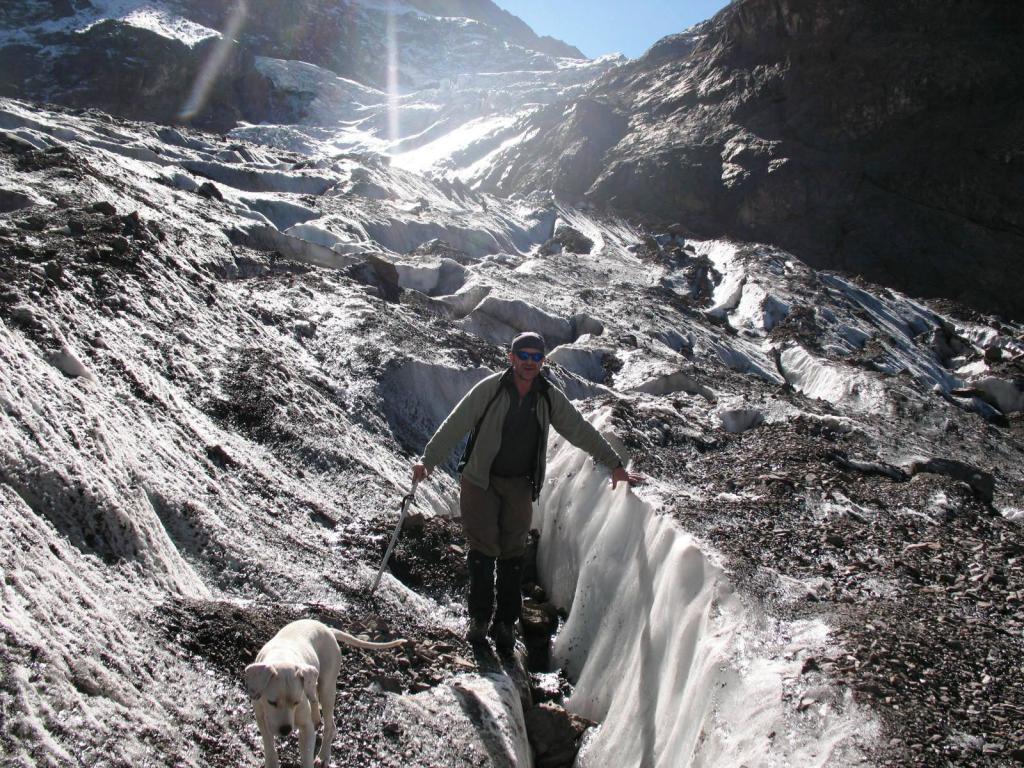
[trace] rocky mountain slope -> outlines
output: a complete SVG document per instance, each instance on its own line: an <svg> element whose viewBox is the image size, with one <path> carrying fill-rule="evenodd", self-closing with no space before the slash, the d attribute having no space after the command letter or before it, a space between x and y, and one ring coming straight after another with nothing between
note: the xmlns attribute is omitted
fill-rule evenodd
<svg viewBox="0 0 1024 768"><path fill-rule="evenodd" d="M638 163L697 135L677 132L696 81L704 127L728 124L758 100L730 100L737 81L784 83L758 64L718 80L737 48L716 34L724 20L750 56L827 24L794 4L736 3L710 25L661 41L641 62L583 61L536 40L486 2L254 4L38 0L0 7L4 90L73 106L0 98L0 753L10 766L258 766L262 752L240 671L283 622L307 615L374 639L411 638L401 652L346 652L338 692L335 766L461 766L1015 765L1024 760L1024 625L1024 325L950 301L930 301L812 265L790 251L735 236L697 237L701 216L628 215L591 204L606 164L635 141ZM475 381L504 365L506 343L521 329L541 330L552 347L547 373L650 480L644 488L611 490L606 473L560 439L550 445L548 481L537 506L535 559L517 658L508 661L466 644L456 480L444 471L422 484L379 592L368 595L415 458L440 420ZM744 149L716 169L755 185L760 155ZM757 136L772 175L805 157ZM662 87L685 71L702 75L670 98ZM852 149L825 131L837 157ZM285 764L296 762L294 741L284 741ZM648 165L652 189L669 177Z"/></svg>
<svg viewBox="0 0 1024 768"><path fill-rule="evenodd" d="M663 763L684 752L710 766L772 761L800 765L1009 764L1019 757L1024 539L1021 533L1024 328L813 270L773 247L691 239L556 205L508 202L430 180L367 156L318 160L236 140L7 101L0 105L1 218L0 471L3 592L0 744L17 765L234 765L258 762L258 739L237 673L277 625L300 614L380 637L404 634L417 642L400 658L348 655L340 691L338 765L528 765L530 751L548 750L545 697L604 725L589 741L588 764ZM551 481L538 506L540 611L568 613L553 650L565 680L536 679L522 704L494 661L474 657L462 639L458 537L442 520L457 508L454 481L439 476L419 490L427 535L407 532L394 573L374 600L365 595L415 455L451 405L483 374L502 366L502 344L522 328L540 328L552 343L551 374L652 479L645 491L611 493L605 476L573 448L553 444Z"/></svg>
<svg viewBox="0 0 1024 768"><path fill-rule="evenodd" d="M838 4L811 0L740 0L695 29L660 41L642 58L607 74L581 99L553 106L530 117L521 129L525 141L506 150L482 185L498 193L549 188L566 200L586 200L621 211L681 224L702 236L728 235L780 245L817 267L847 270L915 295L952 297L981 309L1024 317L1024 297L1019 284L1008 286L1005 279L1024 270L1024 139L1024 75L1018 63L1024 58L1024 12L1020 5L981 2L891 3L871 1Z"/></svg>
<svg viewBox="0 0 1024 768"><path fill-rule="evenodd" d="M524 23L485 0L470 2L343 2L278 0L256 4L229 0L170 0L158 3L93 0L70 2L35 0L0 7L0 96L38 99L73 106L98 108L115 115L172 124L185 122L223 132L240 122L296 122L304 116L303 104L295 105L260 65L267 59L303 61L339 77L384 90L389 86L389 66L394 66L394 85L399 88L419 88L478 71L551 70L557 58L585 59L579 51L556 40L536 36Z"/></svg>

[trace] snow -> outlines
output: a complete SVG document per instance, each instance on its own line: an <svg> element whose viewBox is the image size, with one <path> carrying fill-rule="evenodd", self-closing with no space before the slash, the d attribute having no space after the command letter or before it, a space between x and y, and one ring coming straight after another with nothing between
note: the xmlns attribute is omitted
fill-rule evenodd
<svg viewBox="0 0 1024 768"><path fill-rule="evenodd" d="M166 7L155 6L151 3L145 3L140 7L129 10L130 4L122 3L125 8L124 15L119 16L109 8L104 11L101 5L99 9L105 18L115 18L131 26L149 30L163 37L181 42L191 47L204 40L214 37L220 37L220 33L216 30L203 26L185 18L172 15ZM90 24L75 31L83 32L87 30Z"/></svg>
<svg viewBox="0 0 1024 768"><path fill-rule="evenodd" d="M802 658L820 648L828 638L824 626L815 622L779 623L735 600L723 571L691 537L625 487L611 492L606 472L559 438L552 445L549 461L550 488L542 494L537 520L542 536L537 563L554 602L571 612L554 645L555 657L577 684L567 707L602 724L588 740L576 764L584 768L629 765L670 766L802 765L818 766L855 761L872 740L878 726L851 698L830 689L802 693L793 703L792 679L798 678Z"/></svg>
<svg viewBox="0 0 1024 768"><path fill-rule="evenodd" d="M403 739L416 745L417 761L411 764L434 767L451 764L453 752L458 752L468 765L489 765L498 768L530 768L534 765L518 691L509 676L496 674L481 675L460 675L428 691L414 695L392 696L384 715L402 724Z"/></svg>
<svg viewBox="0 0 1024 768"><path fill-rule="evenodd" d="M460 325L467 329L471 329L496 343L507 344L516 333L531 330L538 332L545 338L549 350L574 339L573 330L568 320L553 316L543 310L520 299L504 299L489 294Z"/></svg>
<svg viewBox="0 0 1024 768"><path fill-rule="evenodd" d="M446 159L466 147L514 124L519 119L517 114L480 117L462 124L439 137L417 148L393 153L393 162L400 167L417 172L422 172L435 167L440 167ZM468 173L472 176L472 165Z"/></svg>
<svg viewBox="0 0 1024 768"><path fill-rule="evenodd" d="M0 30L0 46L31 41L35 36L77 32L82 33L104 20L117 20L128 25L148 30L168 39L179 41L190 47L210 37L220 37L219 32L194 22L173 12L170 4L148 0L92 0L81 5L70 15L14 30Z"/></svg>
<svg viewBox="0 0 1024 768"><path fill-rule="evenodd" d="M788 383L809 397L823 400L833 403L844 403L860 410L876 412L884 409L886 397L883 387L874 379L866 375L817 359L797 344L780 353L780 366Z"/></svg>
<svg viewBox="0 0 1024 768"><path fill-rule="evenodd" d="M604 367L604 358L613 352L610 348L595 345L591 347L592 341L589 335L574 343L563 345L554 350L548 357L549 361L556 363L582 377L596 383L604 383L606 376L606 371Z"/></svg>
<svg viewBox="0 0 1024 768"><path fill-rule="evenodd" d="M537 328L547 335L556 382L574 399L602 397L653 419L680 407L694 430L713 439L798 417L837 433L867 435L862 418L888 412L891 391L905 392L912 407L957 410L934 394L970 384L1008 413L1021 410L1020 382L994 375L979 353L993 345L1017 355L1010 333L950 320L895 292L871 292L842 277L818 274L774 248L721 241L687 241L721 273L709 312L716 324L617 294L617 286L656 286L672 272L627 252L642 234L627 222L542 199L498 200L470 189L501 153L523 139L518 120L618 63L549 61L546 69L481 72L441 62L446 77L401 95L403 141L387 138L386 94L303 63L259 58L257 68L311 107L302 125L239 126L226 140L117 124L7 101L0 104L0 128L40 149L64 145L96 170L83 182L48 177L44 193L55 200L73 192L162 224L170 237L141 256L143 277L124 276L107 305L69 285L50 300L32 292L0 322L0 628L4 637L0 703L14 715L0 734L20 733L13 759L22 764L146 765L157 749L190 768L207 765L194 736L213 732L242 761L256 763L257 739L240 687L153 629L153 613L173 597L300 606L316 599L344 609L340 585L369 583L374 568L352 558L341 531L363 532L407 485L408 465L455 402L490 370L515 332ZM832 641L818 622L784 622L732 591L729 564L685 531L646 493L610 489L605 471L556 439L538 515L544 586L570 614L554 650L577 684L570 707L600 721L578 765L850 765L879 732L876 722L823 676L800 675L802 661ZM456 677L423 694L393 697L391 713L422 728L401 734L413 765L446 765L454 743L472 745L474 763L529 765L520 702L505 677ZM107 13L189 44L218 33L184 23L165 6L122 0L93 4L61 23L78 30ZM400 286L431 296L438 318L412 314L407 303L384 304L340 272L376 249L394 261ZM242 383L261 400L273 439L264 442L210 414L230 398L233 376L261 352L270 360ZM415 593L388 573L378 594L383 609L462 630L460 610ZM458 514L456 482L439 471L418 490L417 505L438 516ZM562 223L594 240L592 255L533 255ZM811 313L821 350L773 338L796 306ZM835 490L830 500L807 498L820 518L872 514ZM273 280L268 252L323 269ZM1015 486L1000 480L998 507L1006 520L1024 520ZM956 363L945 364L927 338L951 327ZM460 260L410 253L433 239L452 245ZM779 573L778 592L794 600L815 586ZM204 179L213 179L226 200L212 203L194 194ZM870 341L883 349L874 371L855 358ZM18 243L45 257L43 237L18 230ZM808 400L775 403L782 378ZM702 489L679 483L666 497L697 498ZM938 518L951 500L935 494L926 511ZM754 493L721 493L720 501L760 500ZM234 465L219 468L208 456L216 446ZM310 522L314 513L339 524L328 531ZM1015 457L1008 449L998 458L1008 476ZM234 280L247 268L268 279ZM10 172L12 188L33 191ZM42 321L45 302L61 309ZM302 164L280 148L309 155Z"/></svg>

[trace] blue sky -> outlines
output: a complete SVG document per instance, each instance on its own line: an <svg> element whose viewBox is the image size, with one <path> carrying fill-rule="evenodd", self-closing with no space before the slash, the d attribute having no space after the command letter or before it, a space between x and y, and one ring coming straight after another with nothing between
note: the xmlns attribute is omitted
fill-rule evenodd
<svg viewBox="0 0 1024 768"><path fill-rule="evenodd" d="M729 0L494 0L497 5L521 18L539 34L552 36L574 45L590 58L617 51L635 59L657 40L708 18L727 4Z"/></svg>

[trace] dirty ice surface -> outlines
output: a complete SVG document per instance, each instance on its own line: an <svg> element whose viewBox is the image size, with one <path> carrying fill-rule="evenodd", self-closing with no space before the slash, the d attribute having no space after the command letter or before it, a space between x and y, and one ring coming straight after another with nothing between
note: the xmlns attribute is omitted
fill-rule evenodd
<svg viewBox="0 0 1024 768"><path fill-rule="evenodd" d="M551 70L464 73L400 94L399 135L388 136L388 96L296 62L264 60L258 66L316 107L307 124L242 126L227 138L0 101L0 177L10 205L0 216L4 278L0 300L0 627L0 747L12 765L256 765L261 748L239 677L169 638L161 623L170 606L227 603L246 621L261 609L318 605L355 616L375 568L413 459L451 406L481 377L505 364L504 346L520 330L543 329L552 347L550 377L608 430L607 408L626 407L644 439L679 440L706 450L763 426L805 423L856 438L878 466L948 451L952 434L983 435L955 450L998 473L993 505L1012 521L1021 519L1020 450L995 430L1018 420L1024 396L1014 365L1024 351L1022 327L941 313L898 293L818 273L777 248L647 233L630 222L538 197L502 201L473 188L500 150L522 141L515 116L580 85L616 62L553 62ZM555 442L539 515L542 580L569 617L553 649L576 686L568 707L600 722L581 753L580 765L815 765L856 763L879 726L844 688L819 673L799 675L804 658L833 641L824 622L783 621L732 588L729 563L681 528L662 499L702 499L699 484L656 467L647 490L611 492L606 476L576 450ZM404 765L527 765L521 705L500 680L453 675L428 691L387 693L388 708L438 731L453 723L472 742L465 753L439 755L437 739L402 744ZM421 595L387 575L374 606L396 626L459 634L465 629L461 604ZM448 517L458 510L456 482L439 472L417 492L420 509ZM129 19L197 39L200 34L132 2Z"/></svg>

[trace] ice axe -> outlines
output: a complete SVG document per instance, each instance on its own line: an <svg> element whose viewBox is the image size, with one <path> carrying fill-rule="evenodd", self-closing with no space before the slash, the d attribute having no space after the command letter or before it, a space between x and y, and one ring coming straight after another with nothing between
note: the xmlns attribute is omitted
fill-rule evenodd
<svg viewBox="0 0 1024 768"><path fill-rule="evenodd" d="M413 500L419 480L414 480L412 484L410 492L403 497L400 504L400 516L382 560L381 564L370 590L370 596L372 596L378 586L385 568L399 537L404 522L407 516L409 506Z"/></svg>

